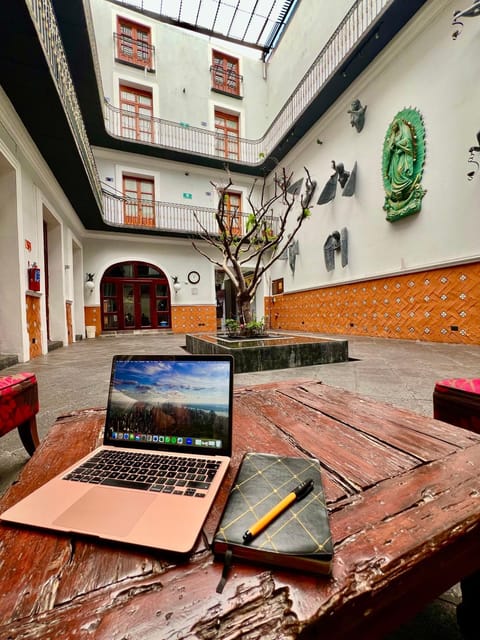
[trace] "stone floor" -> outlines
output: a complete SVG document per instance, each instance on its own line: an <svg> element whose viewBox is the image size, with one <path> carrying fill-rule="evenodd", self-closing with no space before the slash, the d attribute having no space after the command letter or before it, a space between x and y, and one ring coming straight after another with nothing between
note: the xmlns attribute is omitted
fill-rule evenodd
<svg viewBox="0 0 480 640"><path fill-rule="evenodd" d="M432 415L432 394L436 380L454 377L479 377L480 346L455 345L341 336L335 337L349 340L349 362L309 366L299 368L236 374L234 383L238 385L279 380L295 377L318 379L327 384L357 392L375 399L410 409L423 415ZM36 374L39 387L40 409L37 421L40 437L44 438L57 417L73 410L91 407L105 407L112 356L116 354L151 353L184 353L185 337L181 335L119 335L79 341L67 348L60 348L25 364L15 364L0 371L0 376L22 371L30 371ZM460 598L460 588L456 585L436 600L408 624L389 636L387 640L462 640L455 619L455 607ZM0 494L8 488L29 458L21 444L18 434L14 431L0 439Z"/></svg>

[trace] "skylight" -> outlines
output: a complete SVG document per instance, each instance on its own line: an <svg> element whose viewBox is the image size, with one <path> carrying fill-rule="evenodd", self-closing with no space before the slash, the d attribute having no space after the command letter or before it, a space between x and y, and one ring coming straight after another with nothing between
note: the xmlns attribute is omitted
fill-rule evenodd
<svg viewBox="0 0 480 640"><path fill-rule="evenodd" d="M302 0L112 0L117 4L134 9L165 22L201 33L258 49L266 56L271 52L294 11L295 6Z"/></svg>

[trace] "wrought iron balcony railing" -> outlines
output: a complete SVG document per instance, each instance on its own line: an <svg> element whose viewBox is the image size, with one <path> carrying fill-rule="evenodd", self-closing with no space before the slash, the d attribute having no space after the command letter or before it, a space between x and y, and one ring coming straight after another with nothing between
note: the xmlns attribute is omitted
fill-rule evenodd
<svg viewBox="0 0 480 640"><path fill-rule="evenodd" d="M237 161L249 166L260 165L290 130L301 114L312 102L333 74L337 72L360 38L369 30L382 14L395 0L357 0L302 79L263 137L256 140L235 137L231 140L238 149ZM50 0L25 0L35 26L78 148L95 197L107 224L133 226L132 222L126 223L124 203L112 197L103 197L98 173L69 71L54 12ZM222 157L223 150L230 147L229 140L215 132L158 118L150 118L135 130L141 132L139 142L150 144L208 157ZM155 203L153 213L143 212L140 221L140 227L153 226L158 229L180 233L198 233L201 229L193 214L193 208L173 203ZM107 103L105 109L105 121L108 132L117 138L132 139L132 128L125 127L122 118L136 117ZM214 210L195 209L206 229L215 234Z"/></svg>
<svg viewBox="0 0 480 640"><path fill-rule="evenodd" d="M136 40L129 37L124 34L113 33L113 37L117 60L121 62L153 72L155 71L155 47L151 45L143 40Z"/></svg>
<svg viewBox="0 0 480 640"><path fill-rule="evenodd" d="M227 135L192 126L184 122L179 123L155 117L149 117L138 115L132 112L120 109L107 102L105 106L105 120L107 131L115 137L163 147L207 157L225 158L224 150L230 147L228 140L232 143L232 147L238 148L238 158L242 163L253 164L262 160L256 155L257 141Z"/></svg>
<svg viewBox="0 0 480 640"><path fill-rule="evenodd" d="M213 90L236 97L243 97L242 88L243 90L243 76L230 69L226 69L219 65L213 65L210 67L211 79L211 86Z"/></svg>
<svg viewBox="0 0 480 640"><path fill-rule="evenodd" d="M101 185L96 165L85 128L73 83L68 66L55 15L50 0L25 0L35 27L48 64L72 131L96 200L100 209L102 208Z"/></svg>
<svg viewBox="0 0 480 640"><path fill-rule="evenodd" d="M340 68L359 40L373 26L385 9L396 0L356 0L356 1L303 77L266 132L264 136L258 139L235 138L239 146L238 162L248 166L259 165L269 156L305 110L318 95L328 81ZM218 136L217 132L191 126L186 123L178 123L154 117L149 119L149 135L136 138L138 142L151 144L207 157L223 157L216 142ZM107 103L105 109L106 128L113 136L132 140L131 134L127 128L122 126L122 117L132 116Z"/></svg>
<svg viewBox="0 0 480 640"><path fill-rule="evenodd" d="M206 232L213 236L218 235L219 231L215 216L216 208L196 207L175 203L127 198L103 191L104 219L107 224L128 228L152 228L166 232L190 235L199 235ZM247 222L250 214L244 212L232 211L231 214L226 214L225 219L229 232L234 236L240 236L245 234L247 230ZM269 216L265 223L265 230L268 235L274 235L278 232L279 224L279 217Z"/></svg>

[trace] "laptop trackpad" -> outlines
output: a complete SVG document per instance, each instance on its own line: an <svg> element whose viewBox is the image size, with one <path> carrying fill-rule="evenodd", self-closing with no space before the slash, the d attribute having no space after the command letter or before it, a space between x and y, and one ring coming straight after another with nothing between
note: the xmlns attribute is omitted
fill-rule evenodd
<svg viewBox="0 0 480 640"><path fill-rule="evenodd" d="M139 492L130 493L125 491L106 487L93 487L60 515L52 524L73 531L77 531L103 535L114 534L116 538L125 536L139 520L141 516L155 499L155 495Z"/></svg>

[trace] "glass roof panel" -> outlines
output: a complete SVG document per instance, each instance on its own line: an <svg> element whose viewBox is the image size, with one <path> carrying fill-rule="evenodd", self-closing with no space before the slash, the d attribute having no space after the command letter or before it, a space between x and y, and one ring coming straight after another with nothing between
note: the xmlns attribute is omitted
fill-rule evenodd
<svg viewBox="0 0 480 640"><path fill-rule="evenodd" d="M145 13L174 25L192 29L211 36L225 39L262 50L265 57L273 49L280 35L294 11L295 6L302 0L112 0L116 3Z"/></svg>

